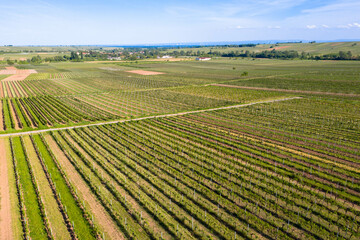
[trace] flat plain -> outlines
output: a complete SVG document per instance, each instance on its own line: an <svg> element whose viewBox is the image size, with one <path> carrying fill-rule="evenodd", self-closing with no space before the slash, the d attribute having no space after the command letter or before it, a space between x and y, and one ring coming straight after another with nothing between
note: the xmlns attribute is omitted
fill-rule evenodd
<svg viewBox="0 0 360 240"><path fill-rule="evenodd" d="M30 74L24 79L8 79L10 74L0 75L1 116L0 133L0 164L1 180L0 190L1 206L0 235L10 239L178 239L360 239L360 61L328 61L219 58L204 62L195 61L73 62L14 65L18 71L25 70ZM0 65L0 71L6 71L7 65ZM163 74L140 75L147 72Z"/></svg>

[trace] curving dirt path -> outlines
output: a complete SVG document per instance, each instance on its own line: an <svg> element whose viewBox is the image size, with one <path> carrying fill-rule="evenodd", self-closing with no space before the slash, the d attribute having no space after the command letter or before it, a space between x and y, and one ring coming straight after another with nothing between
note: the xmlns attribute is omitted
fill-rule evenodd
<svg viewBox="0 0 360 240"><path fill-rule="evenodd" d="M5 139L0 139L0 227L0 239L5 239L9 240L13 239L13 237L11 225L12 224L11 217L11 212L10 193L8 175L8 171L6 155Z"/></svg>
<svg viewBox="0 0 360 240"><path fill-rule="evenodd" d="M169 117L179 116L189 114L197 113L214 111L219 110L236 108L245 107L258 104L278 102L291 100L298 99L302 99L302 97L290 97L288 98L283 98L279 99L271 100L256 102L245 104L241 104L229 106L220 107L208 109L197 110L177 113L160 115L151 116L132 119L126 119L111 121L106 121L98 123L87 124L75 126L68 127L52 128L41 130L30 131L24 132L12 133L4 134L0 134L0 137L9 137L26 135L31 134L35 134L53 131L64 130L69 129L82 128L92 126L96 126L112 124L120 123L125 122L137 121L149 119Z"/></svg>

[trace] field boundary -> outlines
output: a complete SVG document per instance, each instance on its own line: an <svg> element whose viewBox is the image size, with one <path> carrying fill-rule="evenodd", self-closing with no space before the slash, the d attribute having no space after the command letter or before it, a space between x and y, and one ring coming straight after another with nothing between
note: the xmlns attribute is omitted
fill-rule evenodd
<svg viewBox="0 0 360 240"><path fill-rule="evenodd" d="M255 90L273 91L280 92L301 93L307 94L311 94L330 95L341 96L356 97L360 97L360 94L355 94L339 93L327 92L311 91L301 90L281 89L259 87L239 86L235 85L219 84L209 84L212 86L216 86L232 88L244 89Z"/></svg>
<svg viewBox="0 0 360 240"><path fill-rule="evenodd" d="M8 176L8 171L5 141L4 139L0 139L0 174L1 178L0 189L0 221L1 225L0 232L0 239L13 239L12 228L11 210L10 189L9 181Z"/></svg>
<svg viewBox="0 0 360 240"><path fill-rule="evenodd" d="M112 121L108 121L97 123L87 124L67 127L51 128L47 129L30 131L24 132L12 133L4 134L0 134L0 137L10 137L26 135L33 134L37 134L47 132L62 130L66 130L79 128L83 128L93 126L98 126L125 122L138 121L149 119L169 117L179 116L189 114L207 112L219 110L245 107L258 104L269 103L298 99L302 99L302 97L290 97L288 98L283 98L257 102L227 106L220 107L208 109L195 110L191 111L176 113L167 114L150 116L131 119L125 119Z"/></svg>

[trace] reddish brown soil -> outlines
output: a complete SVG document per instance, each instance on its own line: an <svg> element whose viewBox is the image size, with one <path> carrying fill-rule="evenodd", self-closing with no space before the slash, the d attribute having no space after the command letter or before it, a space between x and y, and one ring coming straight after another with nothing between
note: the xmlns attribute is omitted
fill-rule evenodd
<svg viewBox="0 0 360 240"><path fill-rule="evenodd" d="M0 96L3 97L4 97L4 92L2 83L0 81Z"/></svg>
<svg viewBox="0 0 360 240"><path fill-rule="evenodd" d="M17 68L12 66L8 67L4 67L8 70L17 70Z"/></svg>
<svg viewBox="0 0 360 240"><path fill-rule="evenodd" d="M171 62L180 61L185 61L194 60L194 58L160 58L158 59L146 59L146 61L167 61Z"/></svg>
<svg viewBox="0 0 360 240"><path fill-rule="evenodd" d="M8 171L6 155L5 140L6 139L0 139L0 198L0 227L0 239L12 239L11 216L11 210L10 195L8 177Z"/></svg>
<svg viewBox="0 0 360 240"><path fill-rule="evenodd" d="M145 75L157 75L164 74L166 73L158 72L151 71L139 70L132 70L130 71L125 71L127 72L136 74Z"/></svg>
<svg viewBox="0 0 360 240"><path fill-rule="evenodd" d="M21 70L17 69L14 67L6 67L6 70L0 70L0 75L13 75L1 80L4 81L20 81L26 79L29 75L33 73L37 73L37 71L32 69Z"/></svg>
<svg viewBox="0 0 360 240"><path fill-rule="evenodd" d="M0 111L0 131L3 131L4 129L3 118L2 111ZM2 109L2 103L0 100L0 109ZM1 208L1 204L0 206Z"/></svg>

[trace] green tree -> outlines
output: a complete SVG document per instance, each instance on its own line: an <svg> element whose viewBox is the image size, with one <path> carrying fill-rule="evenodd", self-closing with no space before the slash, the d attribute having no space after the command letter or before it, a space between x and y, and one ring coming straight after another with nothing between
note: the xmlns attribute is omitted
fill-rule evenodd
<svg viewBox="0 0 360 240"><path fill-rule="evenodd" d="M248 76L248 72L246 71L245 71L240 75L243 76Z"/></svg>
<svg viewBox="0 0 360 240"><path fill-rule="evenodd" d="M77 52L72 51L71 53L70 60L78 60L79 58L79 54L78 56Z"/></svg>

